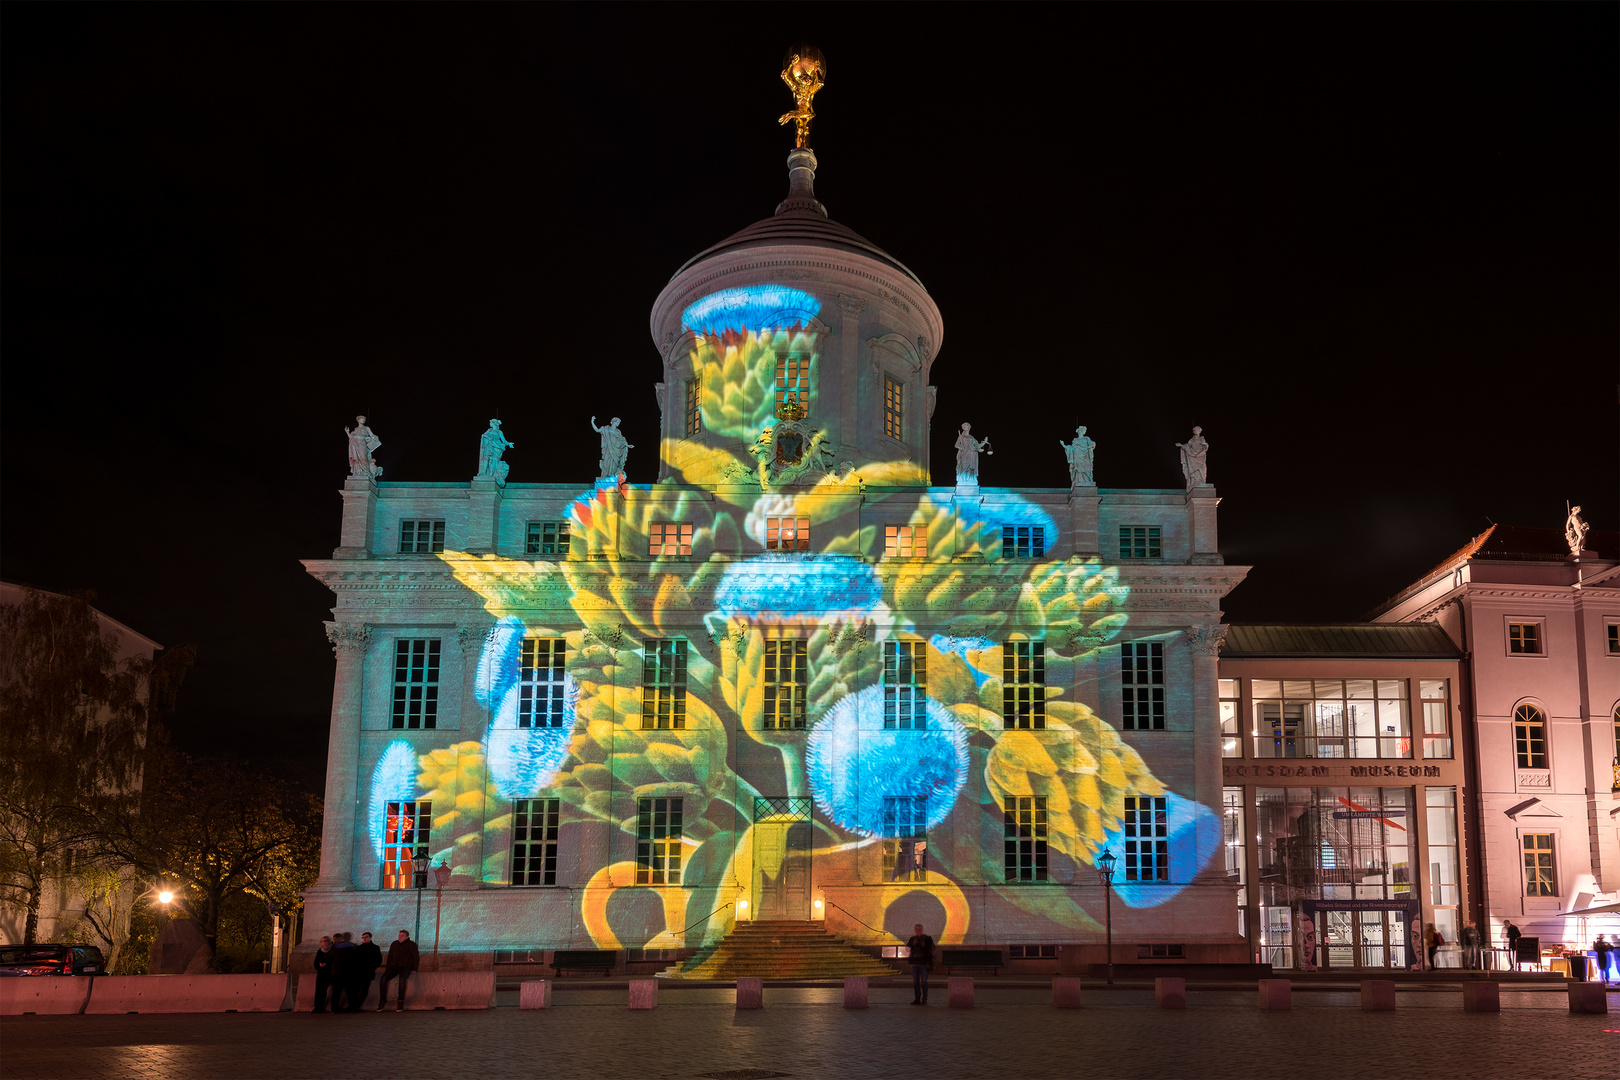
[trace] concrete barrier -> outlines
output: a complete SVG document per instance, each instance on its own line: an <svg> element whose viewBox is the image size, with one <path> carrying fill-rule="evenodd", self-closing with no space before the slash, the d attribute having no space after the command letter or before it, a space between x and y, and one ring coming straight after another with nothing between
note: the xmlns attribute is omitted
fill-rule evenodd
<svg viewBox="0 0 1620 1080"><path fill-rule="evenodd" d="M520 983L520 1009L539 1009L550 1008L552 1004L552 983L548 980L530 980Z"/></svg>
<svg viewBox="0 0 1620 1080"><path fill-rule="evenodd" d="M629 983L629 1000L628 1007L633 1010L656 1009L657 1003L658 989L656 979L632 979Z"/></svg>
<svg viewBox="0 0 1620 1080"><path fill-rule="evenodd" d="M1608 1010L1605 984L1600 982L1573 982L1568 985L1568 1005L1570 1013L1599 1014L1606 1014Z"/></svg>
<svg viewBox="0 0 1620 1080"><path fill-rule="evenodd" d="M495 975L493 969L480 971L417 972L412 975L406 997L406 1010L453 1010L486 1009L493 1007L495 990Z"/></svg>
<svg viewBox="0 0 1620 1080"><path fill-rule="evenodd" d="M83 976L32 976L0 978L0 1014L9 1016L30 1013L41 1015L77 1014L84 1009L96 978Z"/></svg>
<svg viewBox="0 0 1620 1080"><path fill-rule="evenodd" d="M1186 984L1184 978L1174 977L1161 977L1155 979L1155 999L1158 1009L1184 1009L1186 1005Z"/></svg>
<svg viewBox="0 0 1620 1080"><path fill-rule="evenodd" d="M288 975L283 974L220 974L152 976L102 976L96 978L84 1013L91 1015L117 1015L131 1013L242 1012L279 1012L287 991Z"/></svg>
<svg viewBox="0 0 1620 1080"><path fill-rule="evenodd" d="M1069 976L1054 976L1052 984L1053 1006L1060 1008L1081 1008L1082 981L1079 977Z"/></svg>
<svg viewBox="0 0 1620 1080"><path fill-rule="evenodd" d="M762 992L763 986L763 980L759 977L741 977L735 980L735 1007L739 1010L763 1008Z"/></svg>
<svg viewBox="0 0 1620 1080"><path fill-rule="evenodd" d="M948 980L948 992L949 1008L970 1009L974 1007L974 980L970 977L962 977L950 976Z"/></svg>
<svg viewBox="0 0 1620 1080"><path fill-rule="evenodd" d="M1463 1007L1466 1012L1500 1012L1500 988L1498 983L1493 981L1471 981L1463 984Z"/></svg>
<svg viewBox="0 0 1620 1080"><path fill-rule="evenodd" d="M1394 1011L1396 1007L1394 980L1361 980L1361 1010L1366 1011Z"/></svg>
<svg viewBox="0 0 1620 1080"><path fill-rule="evenodd" d="M296 988L293 1004L294 1011L308 1012L313 1011L315 982L315 975L311 973L304 973L296 977ZM378 991L381 979L380 969L367 988L366 996L362 1006L363 1011L375 1010L379 1004ZM390 985L390 994L391 998L397 994L398 982L397 977ZM328 992L327 1009L333 1008L334 995ZM413 990L416 977L414 973L411 977Z"/></svg>
<svg viewBox="0 0 1620 1080"><path fill-rule="evenodd" d="M1287 979L1258 979L1259 1006L1262 1010L1273 1011L1291 1011L1291 981Z"/></svg>
<svg viewBox="0 0 1620 1080"><path fill-rule="evenodd" d="M869 976L846 976L844 982L844 989L843 1008L848 1009L864 1009L869 1007Z"/></svg>

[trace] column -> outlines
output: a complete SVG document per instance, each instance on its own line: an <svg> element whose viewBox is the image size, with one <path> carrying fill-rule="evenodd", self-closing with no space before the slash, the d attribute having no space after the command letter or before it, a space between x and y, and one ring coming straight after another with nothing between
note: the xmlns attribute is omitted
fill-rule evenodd
<svg viewBox="0 0 1620 1080"><path fill-rule="evenodd" d="M1185 632L1192 665L1192 688L1194 730L1195 800L1207 807L1221 807L1224 782L1221 768L1218 681L1218 653L1227 630L1226 625L1191 625ZM1210 873L1218 873L1224 882L1224 868L1211 863ZM1222 828L1217 814L1215 828Z"/></svg>
<svg viewBox="0 0 1620 1080"><path fill-rule="evenodd" d="M473 881L482 881L484 861L484 834L487 817L488 762L486 757L476 776L476 787L456 790L457 819L452 839L452 869L455 874L468 876ZM488 624L458 624L456 634L462 657L459 743L478 742L484 738L488 715L476 698L478 664L489 628ZM466 776L458 764L457 777Z"/></svg>
<svg viewBox="0 0 1620 1080"><path fill-rule="evenodd" d="M319 878L310 891L347 891L352 889L353 847L359 800L357 781L363 690L363 666L372 628L363 623L328 622L324 625L337 657L337 664L330 729Z"/></svg>
<svg viewBox="0 0 1620 1080"><path fill-rule="evenodd" d="M370 557L369 545L373 530L378 488L373 478L351 476L346 479L342 492L343 510L339 548L334 551L333 559L365 559Z"/></svg>

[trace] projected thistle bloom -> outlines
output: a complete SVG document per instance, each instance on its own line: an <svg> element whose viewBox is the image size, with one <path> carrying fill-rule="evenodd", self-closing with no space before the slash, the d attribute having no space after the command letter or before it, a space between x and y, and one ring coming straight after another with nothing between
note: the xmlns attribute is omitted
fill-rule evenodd
<svg viewBox="0 0 1620 1080"><path fill-rule="evenodd" d="M368 832L377 858L381 861L387 825L387 803L392 802L407 802L417 799L419 768L418 756L410 744L404 740L391 741L379 757L373 771L368 812Z"/></svg>
<svg viewBox="0 0 1620 1080"><path fill-rule="evenodd" d="M716 611L725 620L737 619L750 624L816 625L831 621L859 621L873 614L881 606L883 589L873 566L853 556L818 554L809 555L765 554L728 567L714 589Z"/></svg>
<svg viewBox="0 0 1620 1080"><path fill-rule="evenodd" d="M510 616L501 619L487 636L479 662L475 697L491 714L483 746L491 780L500 796L510 799L530 798L550 785L567 756L576 716L580 688L570 675L563 679L560 726L538 726L538 716L531 716L531 726L522 726L522 692L520 659L524 630L521 620ZM538 708L538 699L531 701L531 708Z"/></svg>

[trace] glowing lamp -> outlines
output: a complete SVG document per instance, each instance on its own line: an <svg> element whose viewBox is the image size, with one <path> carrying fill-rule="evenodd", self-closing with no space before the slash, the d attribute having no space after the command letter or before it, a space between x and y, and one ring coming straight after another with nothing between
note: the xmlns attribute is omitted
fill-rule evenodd
<svg viewBox="0 0 1620 1080"><path fill-rule="evenodd" d="M158 893L158 897L159 901L164 904L172 903L173 895L172 891L165 890Z"/></svg>
<svg viewBox="0 0 1620 1080"><path fill-rule="evenodd" d="M433 868L433 873L437 888L442 889L447 885L453 872L446 862L441 861L441 863Z"/></svg>

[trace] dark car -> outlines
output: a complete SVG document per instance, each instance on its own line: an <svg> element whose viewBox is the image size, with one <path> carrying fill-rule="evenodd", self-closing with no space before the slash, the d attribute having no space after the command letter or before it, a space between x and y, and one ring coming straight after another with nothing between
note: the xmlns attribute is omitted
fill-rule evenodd
<svg viewBox="0 0 1620 1080"><path fill-rule="evenodd" d="M97 975L106 973L104 957L97 946L53 944L26 945L0 945L0 977L68 975Z"/></svg>

